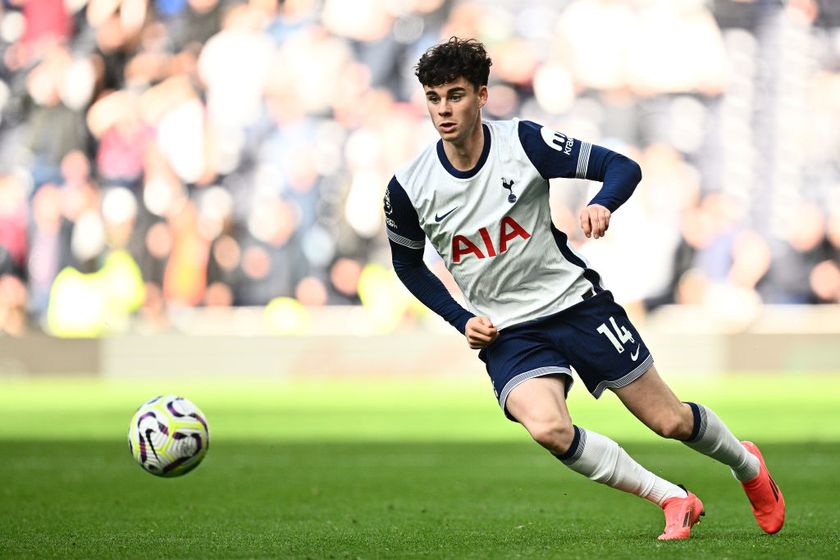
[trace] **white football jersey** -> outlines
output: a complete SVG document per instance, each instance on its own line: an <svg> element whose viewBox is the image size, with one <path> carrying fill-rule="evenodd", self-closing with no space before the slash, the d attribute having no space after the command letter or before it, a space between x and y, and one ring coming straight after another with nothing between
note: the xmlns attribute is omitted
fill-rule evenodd
<svg viewBox="0 0 840 560"><path fill-rule="evenodd" d="M567 236L552 225L549 201L549 177L586 177L592 145L528 121L514 120L484 122L484 149L476 168L465 172L455 169L447 159L441 142L432 145L394 175L386 195L385 208L388 237L392 242L411 249L422 250L427 238L442 258L463 293L468 310L477 315L488 316L499 329L547 317L582 301L583 297L604 290L598 275L568 243ZM414 212L406 210L409 203Z"/></svg>

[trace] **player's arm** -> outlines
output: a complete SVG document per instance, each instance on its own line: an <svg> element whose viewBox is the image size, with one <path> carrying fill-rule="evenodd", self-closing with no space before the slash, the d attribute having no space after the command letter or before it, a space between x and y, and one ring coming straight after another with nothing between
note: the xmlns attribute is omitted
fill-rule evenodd
<svg viewBox="0 0 840 560"><path fill-rule="evenodd" d="M603 185L599 191L585 208L581 210L579 217L582 230L587 238L592 237L596 239L603 236L608 228L612 212L629 199L642 177L641 168L635 161L623 155L597 145L592 145L591 153L586 169L585 178L593 180L602 181Z"/></svg>
<svg viewBox="0 0 840 560"><path fill-rule="evenodd" d="M462 334L466 334L467 323L475 316L457 303L439 279L428 269L423 260L425 241L425 235L419 224L417 214L406 193L395 177L391 179L385 197L384 206L386 222L386 228L392 255L392 262L398 278L416 298L433 311L442 317Z"/></svg>
<svg viewBox="0 0 840 560"><path fill-rule="evenodd" d="M640 166L630 158L603 147L578 140L529 121L519 121L519 137L528 157L544 178L582 178L603 182L602 188L581 212L580 217L581 228L587 237L593 236L597 238L603 236L609 226L611 214L629 199L642 177Z"/></svg>

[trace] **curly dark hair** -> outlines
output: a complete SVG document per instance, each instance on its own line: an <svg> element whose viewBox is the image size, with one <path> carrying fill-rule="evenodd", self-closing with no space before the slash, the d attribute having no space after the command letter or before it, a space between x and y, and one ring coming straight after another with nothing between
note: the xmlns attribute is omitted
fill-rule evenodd
<svg viewBox="0 0 840 560"><path fill-rule="evenodd" d="M415 68L415 74L422 85L434 87L457 80L460 77L464 77L477 89L488 84L489 70L492 63L482 43L474 39L463 39L453 36L446 42L438 44L428 49L420 58Z"/></svg>

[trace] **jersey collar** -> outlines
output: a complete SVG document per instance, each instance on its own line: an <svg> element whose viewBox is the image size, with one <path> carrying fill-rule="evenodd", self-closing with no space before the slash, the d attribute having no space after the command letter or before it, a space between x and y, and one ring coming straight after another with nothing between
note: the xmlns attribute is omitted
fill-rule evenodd
<svg viewBox="0 0 840 560"><path fill-rule="evenodd" d="M458 170L449 161L444 151L443 140L439 140L437 144L437 153L439 161L447 171L456 178L465 179L473 177L480 171L487 159L489 154L491 141L491 136L489 128L485 123L482 123L484 138L484 143L481 155L477 163L472 169L465 171Z"/></svg>

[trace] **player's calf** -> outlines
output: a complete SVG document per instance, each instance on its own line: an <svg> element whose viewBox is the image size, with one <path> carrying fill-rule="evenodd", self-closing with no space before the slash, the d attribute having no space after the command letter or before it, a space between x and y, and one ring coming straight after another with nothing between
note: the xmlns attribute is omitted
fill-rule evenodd
<svg viewBox="0 0 840 560"><path fill-rule="evenodd" d="M700 404L689 402L687 404L692 411L693 419L693 429L691 435L683 441L687 446L716 460L730 467L735 477L742 482L753 479L759 472L759 460L745 448L717 415L710 409Z"/></svg>

